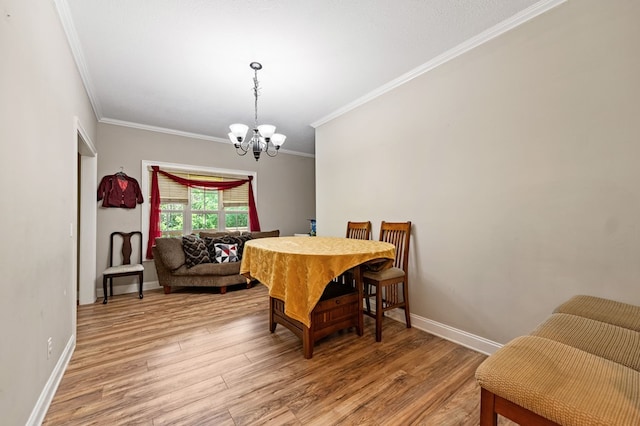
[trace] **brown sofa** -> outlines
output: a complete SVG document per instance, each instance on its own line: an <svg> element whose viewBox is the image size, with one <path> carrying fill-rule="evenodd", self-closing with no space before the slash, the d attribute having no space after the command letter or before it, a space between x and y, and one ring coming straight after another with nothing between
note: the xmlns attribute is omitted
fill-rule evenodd
<svg viewBox="0 0 640 426"><path fill-rule="evenodd" d="M528 335L514 339L485 360L476 370L476 378L481 388L481 426L497 425L497 414L502 415L520 424L581 426L586 425L640 425L640 307L593 296L579 295L560 305L549 318Z"/></svg>
<svg viewBox="0 0 640 426"><path fill-rule="evenodd" d="M164 287L164 292L168 295L173 287L219 287L221 294L225 293L228 286L242 284L246 284L248 289L251 285L245 277L239 274L241 261L226 263L202 263L188 268L186 261L186 257L183 249L182 238L157 238L153 250L153 255L158 277L159 284ZM250 235L250 239L273 237L279 237L279 230L261 232L243 233L243 237ZM200 232L200 238L221 238L227 236L240 236L240 232L218 232L210 233Z"/></svg>

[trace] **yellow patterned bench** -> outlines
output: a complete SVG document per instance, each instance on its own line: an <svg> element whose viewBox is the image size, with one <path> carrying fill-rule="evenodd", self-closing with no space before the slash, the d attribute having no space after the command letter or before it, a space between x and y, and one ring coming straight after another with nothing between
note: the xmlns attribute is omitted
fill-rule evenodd
<svg viewBox="0 0 640 426"><path fill-rule="evenodd" d="M524 425L640 425L640 307L591 296L576 296L558 307L550 317L529 335L516 338L485 360L476 371L476 378L481 388L481 425L497 425L498 414Z"/></svg>

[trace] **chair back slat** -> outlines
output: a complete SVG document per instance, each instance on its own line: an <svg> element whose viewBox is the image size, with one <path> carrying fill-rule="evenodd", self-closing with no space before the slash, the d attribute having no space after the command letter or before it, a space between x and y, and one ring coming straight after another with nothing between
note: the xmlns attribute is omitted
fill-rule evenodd
<svg viewBox="0 0 640 426"><path fill-rule="evenodd" d="M396 247L396 256L394 262L394 266L404 270L405 274L408 274L408 257L411 229L411 222L383 222L381 223L380 234L380 241L391 243Z"/></svg>
<svg viewBox="0 0 640 426"><path fill-rule="evenodd" d="M369 240L371 232L371 221L363 222L355 222L349 221L347 227L346 238L358 239L363 240Z"/></svg>
<svg viewBox="0 0 640 426"><path fill-rule="evenodd" d="M131 242L131 235L129 234L122 234L123 239L122 250L123 265L127 265L131 264L131 255L132 251Z"/></svg>
<svg viewBox="0 0 640 426"><path fill-rule="evenodd" d="M131 260L132 250L131 240L133 235L139 235L139 249L140 259L138 263L142 264L142 234L140 231L136 231L127 233L115 231L117 232L111 232L110 241L109 266L114 266L113 263L114 236L118 235L122 237L122 244L121 251L122 265L127 265L131 264Z"/></svg>

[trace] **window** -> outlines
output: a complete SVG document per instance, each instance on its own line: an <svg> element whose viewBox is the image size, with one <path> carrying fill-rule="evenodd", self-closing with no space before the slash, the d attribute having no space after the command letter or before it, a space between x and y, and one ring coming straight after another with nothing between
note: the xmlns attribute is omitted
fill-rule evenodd
<svg viewBox="0 0 640 426"><path fill-rule="evenodd" d="M248 183L229 190L221 191L214 188L192 188L179 184L168 178L159 174L158 183L161 200L160 207L160 230L163 237L171 236L176 237L187 234L203 231L218 231L231 230L248 231ZM246 178L246 176L218 175L193 172L176 171L162 167L163 170L183 178L206 181L232 181ZM149 193L151 179L149 177Z"/></svg>

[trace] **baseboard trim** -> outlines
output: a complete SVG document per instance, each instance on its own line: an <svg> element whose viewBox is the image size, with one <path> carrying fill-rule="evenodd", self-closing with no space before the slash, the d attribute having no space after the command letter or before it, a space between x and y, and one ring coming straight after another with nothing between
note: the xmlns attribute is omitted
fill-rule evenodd
<svg viewBox="0 0 640 426"><path fill-rule="evenodd" d="M132 284L124 285L114 285L114 295L119 295L133 293L138 293L138 286L137 282ZM149 290L154 290L162 288L157 281L152 281L148 282L144 281L143 284L143 292ZM96 294L98 299L102 299L104 296L102 285L96 289Z"/></svg>
<svg viewBox="0 0 640 426"><path fill-rule="evenodd" d="M33 409L29 418L25 424L29 426L37 426L42 424L51 403L68 365L76 346L76 334L74 332L67 343L56 365L44 387Z"/></svg>
<svg viewBox="0 0 640 426"><path fill-rule="evenodd" d="M430 319L411 314L411 323L413 327L450 341L478 352L487 355L491 355L504 345L484 338ZM400 309L394 309L384 314L388 317L405 324L404 311Z"/></svg>

